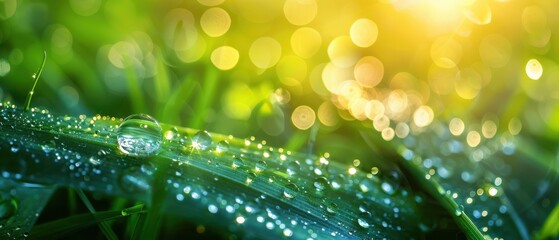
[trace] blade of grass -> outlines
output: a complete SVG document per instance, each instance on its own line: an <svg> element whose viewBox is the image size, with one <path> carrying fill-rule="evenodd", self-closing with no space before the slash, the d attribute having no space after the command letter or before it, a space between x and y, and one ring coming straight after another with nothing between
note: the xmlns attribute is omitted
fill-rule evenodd
<svg viewBox="0 0 559 240"><path fill-rule="evenodd" d="M165 197L167 194L165 189L166 179L165 173L167 173L168 165L166 164L159 164L155 173L154 180L152 188L151 201L151 206L146 216L145 220L143 224L142 229L141 240L148 240L157 239L158 234L160 230L161 224L162 211L165 201ZM163 162L156 156L151 158L153 162Z"/></svg>
<svg viewBox="0 0 559 240"><path fill-rule="evenodd" d="M207 67L206 72L204 77L205 81L196 103L193 116L191 119L189 126L193 128L203 128L203 122L206 118L216 92L219 80L219 71L212 67Z"/></svg>
<svg viewBox="0 0 559 240"><path fill-rule="evenodd" d="M80 230L93 224L96 224L102 222L115 220L147 212L141 207L135 206L130 208L122 210L116 210L104 211L93 213L87 213L76 215L42 224L35 226L32 230L30 236L35 239L49 239L57 236L61 236L68 233ZM122 212L122 211L126 210L128 214L123 216Z"/></svg>
<svg viewBox="0 0 559 240"><path fill-rule="evenodd" d="M547 218L543 226L540 231L536 234L536 238L539 239L554 239L558 237L559 237L559 204L556 204L554 208Z"/></svg>
<svg viewBox="0 0 559 240"><path fill-rule="evenodd" d="M165 106L164 107L161 119L166 122L181 122L177 119L181 116L178 114L181 110L189 101L196 87L197 82L195 81L195 77L192 73L183 80L178 88L172 94L169 98Z"/></svg>
<svg viewBox="0 0 559 240"><path fill-rule="evenodd" d="M25 110L29 110L30 108L30 104L38 81L42 73L46 60L46 51L44 51L43 59L41 65L38 70L33 76L34 82L30 92L28 94L27 98L25 102Z"/></svg>
<svg viewBox="0 0 559 240"><path fill-rule="evenodd" d="M99 226L107 239L114 240L119 239L111 228L107 223L108 222L99 222ZM92 214L96 214L96 211L91 203L85 194L82 189L77 189L76 192L86 207Z"/></svg>
<svg viewBox="0 0 559 240"><path fill-rule="evenodd" d="M144 97L143 96L143 92L139 84L139 80L135 70L133 62L130 57L126 57L126 63L125 71L128 83L130 96L132 105L134 112L141 113L145 113L146 110Z"/></svg>
<svg viewBox="0 0 559 240"><path fill-rule="evenodd" d="M170 99L168 99L170 92L170 88L169 75L167 71L167 67L165 64L165 60L162 51L158 49L157 53L156 64L156 74L154 80L155 89L157 104L158 113L156 117L163 117L164 107Z"/></svg>

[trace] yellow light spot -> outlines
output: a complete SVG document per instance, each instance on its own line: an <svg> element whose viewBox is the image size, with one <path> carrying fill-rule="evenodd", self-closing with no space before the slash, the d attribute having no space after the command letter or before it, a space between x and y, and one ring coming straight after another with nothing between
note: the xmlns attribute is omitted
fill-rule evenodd
<svg viewBox="0 0 559 240"><path fill-rule="evenodd" d="M467 8L464 12L464 16L473 23L476 24L481 25L485 25L490 23L492 18L492 14L491 9L487 1L483 0L479 0L477 1L476 1Z"/></svg>
<svg viewBox="0 0 559 240"><path fill-rule="evenodd" d="M456 41L449 37L440 37L433 42L431 46L431 57L434 63L440 67L445 68L453 68L457 66L461 59L462 55L462 46Z"/></svg>
<svg viewBox="0 0 559 240"><path fill-rule="evenodd" d="M293 52L297 55L303 58L309 58L316 54L320 47L322 43L322 38L319 32L313 28L307 27L303 27L296 30L292 35L290 41Z"/></svg>
<svg viewBox="0 0 559 240"><path fill-rule="evenodd" d="M488 120L484 122L482 126L482 134L485 138L489 139L494 137L496 134L497 130L497 126L495 122L490 120Z"/></svg>
<svg viewBox="0 0 559 240"><path fill-rule="evenodd" d="M353 161L353 165L354 167L358 167L361 163L359 159L354 159Z"/></svg>
<svg viewBox="0 0 559 240"><path fill-rule="evenodd" d="M380 116L384 115L385 111L385 107L384 106L380 101L374 99L369 101L368 101L366 105L365 106L365 115L366 115L368 119L373 120Z"/></svg>
<svg viewBox="0 0 559 240"><path fill-rule="evenodd" d="M502 67L508 63L511 57L512 51L512 47L508 39L500 35L496 34L492 34L484 38L480 44L480 56L483 62L487 65L491 67L496 68Z"/></svg>
<svg viewBox="0 0 559 240"><path fill-rule="evenodd" d="M385 115L380 115L382 116L377 116L373 121L373 126L375 129L376 130L380 132L389 127L390 123L390 119Z"/></svg>
<svg viewBox="0 0 559 240"><path fill-rule="evenodd" d="M384 66L382 62L378 59L371 56L367 56L360 59L356 64L354 68L354 76L357 81L364 87L374 87L381 82L384 75Z"/></svg>
<svg viewBox="0 0 559 240"><path fill-rule="evenodd" d="M522 127L522 122L517 118L513 118L509 121L508 128L509 132L513 135L516 135L521 131Z"/></svg>
<svg viewBox="0 0 559 240"><path fill-rule="evenodd" d="M345 81L349 79L353 79L353 72L351 68L341 68L337 66L332 63L328 63L324 68L322 72L322 80L324 85L329 92L335 94L340 94L340 84Z"/></svg>
<svg viewBox="0 0 559 240"><path fill-rule="evenodd" d="M174 134L171 130L167 130L169 131L166 131L164 135L165 137L165 139L169 140L173 139L174 135Z"/></svg>
<svg viewBox="0 0 559 240"><path fill-rule="evenodd" d="M357 170L355 169L357 168L351 167L348 169L348 173L351 175L352 175L356 174Z"/></svg>
<svg viewBox="0 0 559 240"><path fill-rule="evenodd" d="M223 70L229 70L236 66L237 63L239 59L239 53L235 48L228 46L223 46L214 50L211 55L211 61L218 69Z"/></svg>
<svg viewBox="0 0 559 240"><path fill-rule="evenodd" d="M371 174L375 175L378 174L379 170L377 167L372 167L371 170Z"/></svg>
<svg viewBox="0 0 559 240"><path fill-rule="evenodd" d="M313 109L305 105L301 105L303 106L298 106L293 112L291 118L292 122L298 129L305 130L310 128L315 123L316 117L315 113Z"/></svg>
<svg viewBox="0 0 559 240"><path fill-rule="evenodd" d="M280 81L287 86L297 86L301 84L305 79L307 75L307 63L302 59L298 57L293 55L289 55L282 58L278 63L276 67L276 73Z"/></svg>
<svg viewBox="0 0 559 240"><path fill-rule="evenodd" d="M463 121L459 118L452 118L449 124L449 129L452 135L458 136L462 134L464 130L465 126Z"/></svg>
<svg viewBox="0 0 559 240"><path fill-rule="evenodd" d="M317 3L313 0L286 0L283 8L286 19L292 24L302 26L300 25L305 25L309 23L316 17L317 13Z"/></svg>
<svg viewBox="0 0 559 240"><path fill-rule="evenodd" d="M350 114L354 117L359 120L363 120L367 119L367 117L365 113L365 107L368 101L363 98L358 97L350 100L349 103L348 107Z"/></svg>
<svg viewBox="0 0 559 240"><path fill-rule="evenodd" d="M329 57L332 63L340 67L349 67L355 64L359 57L360 52L348 36L341 36L332 40L329 45L327 51Z"/></svg>
<svg viewBox="0 0 559 240"><path fill-rule="evenodd" d="M467 142L470 147L475 147L479 145L481 141L481 137L479 133L476 131L470 131L467 135Z"/></svg>
<svg viewBox="0 0 559 240"><path fill-rule="evenodd" d="M339 121L339 117L337 113L337 111L334 105L328 102L323 102L319 107L317 111L318 118L321 123L327 126L335 126Z"/></svg>
<svg viewBox="0 0 559 240"><path fill-rule="evenodd" d="M259 68L264 69L270 68L276 64L279 60L281 56L282 49L280 43L276 40L270 37L261 37L253 42L249 50L249 56L253 64Z"/></svg>
<svg viewBox="0 0 559 240"><path fill-rule="evenodd" d="M472 204L473 203L473 199L470 197L469 196L466 200L467 204Z"/></svg>
<svg viewBox="0 0 559 240"><path fill-rule="evenodd" d="M362 18L355 21L352 25L350 29L350 35L351 39L355 45L365 48L370 46L374 44L377 39L378 35L378 28L375 22L369 19Z"/></svg>
<svg viewBox="0 0 559 240"><path fill-rule="evenodd" d="M423 105L418 108L414 113L413 117L415 125L419 127L425 127L429 125L433 120L434 116L433 110L428 106Z"/></svg>
<svg viewBox="0 0 559 240"><path fill-rule="evenodd" d="M479 93L482 87L482 80L480 75L473 69L468 68L462 70L458 73L458 77L455 83L455 90L459 96L465 99L472 99L476 97Z"/></svg>
<svg viewBox="0 0 559 240"><path fill-rule="evenodd" d="M481 217L486 217L488 215L488 211L487 210L483 210L481 214L483 216Z"/></svg>
<svg viewBox="0 0 559 240"><path fill-rule="evenodd" d="M136 48L131 43L124 41L120 41L112 46L109 51L108 56L109 61L116 67L121 68L125 68L125 67L130 65L134 61Z"/></svg>
<svg viewBox="0 0 559 240"><path fill-rule="evenodd" d="M530 79L535 80L539 80L541 77L543 73L543 68L540 62L536 59L530 59L527 63L525 69L527 75Z"/></svg>
<svg viewBox="0 0 559 240"><path fill-rule="evenodd" d="M394 130L392 128L388 127L384 129L383 129L381 134L384 140L389 141L393 139L395 134Z"/></svg>
<svg viewBox="0 0 559 240"><path fill-rule="evenodd" d="M217 37L221 36L226 33L229 29L231 25L231 19L228 13L224 9L220 8L210 8L203 13L200 20L200 24L202 29L208 36L213 37Z"/></svg>
<svg viewBox="0 0 559 240"><path fill-rule="evenodd" d="M498 194L498 190L494 187L490 187L488 191L488 194L491 196L496 196Z"/></svg>
<svg viewBox="0 0 559 240"><path fill-rule="evenodd" d="M402 112L406 109L408 105L408 101L407 94L402 90L393 90L386 99L387 109L390 114L396 114Z"/></svg>

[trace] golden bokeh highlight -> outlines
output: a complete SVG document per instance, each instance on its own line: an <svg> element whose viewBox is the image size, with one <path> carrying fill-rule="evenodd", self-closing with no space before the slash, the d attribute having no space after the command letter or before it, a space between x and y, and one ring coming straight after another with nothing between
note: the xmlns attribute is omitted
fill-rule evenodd
<svg viewBox="0 0 559 240"><path fill-rule="evenodd" d="M255 66L261 69L265 69L269 68L273 66L278 62L281 57L282 53L282 48L279 42L273 38L269 37L262 37L255 40L250 47L249 51L249 55L250 59Z"/></svg>
<svg viewBox="0 0 559 240"><path fill-rule="evenodd" d="M308 106L304 105L300 106L298 106L293 112L291 116L291 118L293 125L297 128L301 130L306 130L313 126L315 122L316 118L316 115L313 109Z"/></svg>
<svg viewBox="0 0 559 240"><path fill-rule="evenodd" d="M425 127L429 125L433 121L434 117L434 113L432 109L428 106L424 105L416 109L413 115L413 119L416 126L421 127Z"/></svg>
<svg viewBox="0 0 559 240"><path fill-rule="evenodd" d="M470 21L475 24L482 25L486 25L490 23L491 23L492 18L492 14L491 9L487 1L488 0L476 0L478 1L473 1L472 4L467 7L463 13L466 18Z"/></svg>
<svg viewBox="0 0 559 240"><path fill-rule="evenodd" d="M290 39L290 42L292 50L295 54L303 58L309 58L313 56L317 53L321 46L322 42L322 37L320 33L316 30L312 28L308 27L303 27L294 31Z"/></svg>
<svg viewBox="0 0 559 240"><path fill-rule="evenodd" d="M353 43L358 46L364 48L370 47L372 45L376 42L378 35L378 27L374 21L364 18L362 18L355 21L352 25L350 29L350 36Z"/></svg>
<svg viewBox="0 0 559 240"><path fill-rule="evenodd" d="M216 67L221 70L229 70L235 67L238 62L239 58L239 52L235 48L228 46L223 46L214 50L211 54L211 61L214 65Z"/></svg>
<svg viewBox="0 0 559 240"><path fill-rule="evenodd" d="M482 134L484 138L489 139L493 138L496 135L497 131L497 125L494 121L490 120L486 120L482 125Z"/></svg>
<svg viewBox="0 0 559 240"><path fill-rule="evenodd" d="M543 73L543 68L540 62L536 59L531 59L526 63L525 70L525 71L528 77L533 80L539 80L541 77Z"/></svg>
<svg viewBox="0 0 559 240"><path fill-rule="evenodd" d="M339 36L331 41L328 47L327 52L330 59L333 64L339 67L351 67L356 63L360 56L360 51L353 43L350 37L346 36Z"/></svg>
<svg viewBox="0 0 559 240"><path fill-rule="evenodd" d="M365 106L365 115L366 115L368 119L373 120L380 116L383 116L385 113L385 108L383 104L379 101L375 99L371 100L369 100Z"/></svg>
<svg viewBox="0 0 559 240"><path fill-rule="evenodd" d="M283 8L286 19L292 24L295 25L300 26L308 24L316 17L317 13L317 4L315 0L286 0Z"/></svg>
<svg viewBox="0 0 559 240"><path fill-rule="evenodd" d="M341 83L349 79L353 79L353 69L349 68L341 68L337 66L332 63L327 63L322 72L322 81L327 90L331 93L336 94L340 94L340 87Z"/></svg>
<svg viewBox="0 0 559 240"><path fill-rule="evenodd" d="M367 56L360 59L356 64L354 68L354 76L357 81L364 87L370 87L368 88L374 87L381 82L384 75L384 66L380 60L372 56Z"/></svg>
<svg viewBox="0 0 559 240"><path fill-rule="evenodd" d="M469 131L467 135L467 142L470 147L475 147L479 145L481 141L481 135L476 131Z"/></svg>
<svg viewBox="0 0 559 240"><path fill-rule="evenodd" d="M373 121L373 125L374 129L380 132L389 127L390 125L390 119L385 115L379 115L381 116L377 116Z"/></svg>
<svg viewBox="0 0 559 240"><path fill-rule="evenodd" d="M395 133L394 129L388 127L384 129L383 129L381 133L382 137L385 141L389 141L393 139L395 135Z"/></svg>
<svg viewBox="0 0 559 240"><path fill-rule="evenodd" d="M464 122L459 118L453 118L449 123L449 130L452 135L457 136L461 135L464 132L465 126Z"/></svg>
<svg viewBox="0 0 559 240"><path fill-rule="evenodd" d="M231 25L231 18L225 10L221 8L210 8L203 13L200 20L200 24L202 29L208 36L213 37L218 37L224 35L229 29Z"/></svg>

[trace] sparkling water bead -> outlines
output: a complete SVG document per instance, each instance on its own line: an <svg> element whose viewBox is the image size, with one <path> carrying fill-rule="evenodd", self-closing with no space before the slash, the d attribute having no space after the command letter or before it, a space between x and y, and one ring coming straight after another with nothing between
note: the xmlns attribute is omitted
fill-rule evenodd
<svg viewBox="0 0 559 240"><path fill-rule="evenodd" d="M162 130L160 124L151 116L144 114L135 114L127 117L120 125L117 134L117 138L120 150L124 153L131 156L144 157L150 156L158 151L162 143Z"/></svg>
<svg viewBox="0 0 559 240"><path fill-rule="evenodd" d="M211 145L212 143L212 139L210 134L206 131L199 131L199 132L195 134L192 138L192 145L195 149L200 150L204 150L208 149Z"/></svg>

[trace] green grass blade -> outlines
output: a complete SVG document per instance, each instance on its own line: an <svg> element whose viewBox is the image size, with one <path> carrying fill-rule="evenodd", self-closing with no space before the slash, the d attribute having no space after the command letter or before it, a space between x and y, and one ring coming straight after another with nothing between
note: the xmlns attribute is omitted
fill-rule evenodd
<svg viewBox="0 0 559 240"><path fill-rule="evenodd" d="M43 59L41 65L38 70L33 76L34 82L32 87L26 99L25 104L25 110L29 110L30 109L30 105L38 80L39 80L43 70L46 60L46 51L44 51Z"/></svg>
<svg viewBox="0 0 559 240"><path fill-rule="evenodd" d="M556 204L553 210L549 215L546 220L542 228L536 236L537 239L556 239L559 235L559 204Z"/></svg>
<svg viewBox="0 0 559 240"><path fill-rule="evenodd" d="M139 214L146 213L142 208L134 207L127 209L128 215L122 215L122 211L116 210L106 211L102 211L94 213L90 213L80 214L38 225L32 229L30 236L35 239L47 239L52 238L80 230L86 227L102 222L115 220Z"/></svg>
<svg viewBox="0 0 559 240"><path fill-rule="evenodd" d="M107 222L99 222L99 226L102 231L104 235L107 239L114 240L118 239L118 238ZM97 213L95 209L85 194L82 190L78 189L76 191L78 195L88 210L93 214Z"/></svg>
<svg viewBox="0 0 559 240"><path fill-rule="evenodd" d="M217 90L218 90L218 83L220 78L218 70L212 67L208 67L205 74L203 83L202 88L202 92L199 93L196 104L194 108L194 114L189 125L193 128L202 128L204 125L204 121L207 117L208 110L211 105Z"/></svg>

